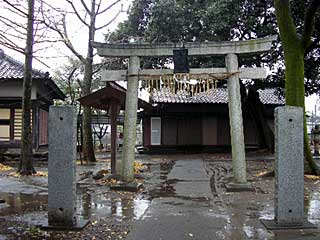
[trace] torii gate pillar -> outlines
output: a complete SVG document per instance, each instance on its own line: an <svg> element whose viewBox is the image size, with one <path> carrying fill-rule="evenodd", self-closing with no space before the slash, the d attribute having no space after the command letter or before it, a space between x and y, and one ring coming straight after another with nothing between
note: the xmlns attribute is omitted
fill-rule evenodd
<svg viewBox="0 0 320 240"><path fill-rule="evenodd" d="M244 142L243 125L241 102L240 86L239 79L238 59L236 54L227 54L225 58L227 70L231 73L236 73L229 77L228 82L228 99L229 112L230 130L232 150L233 181L234 187L239 186L247 186L246 173L245 148Z"/></svg>
<svg viewBox="0 0 320 240"><path fill-rule="evenodd" d="M133 167L135 158L136 129L138 97L138 84L139 82L138 75L140 67L140 58L137 56L130 56L129 61L127 86L125 108L124 134L123 148L122 159L122 174L123 181L127 182L131 182L134 178L134 171Z"/></svg>

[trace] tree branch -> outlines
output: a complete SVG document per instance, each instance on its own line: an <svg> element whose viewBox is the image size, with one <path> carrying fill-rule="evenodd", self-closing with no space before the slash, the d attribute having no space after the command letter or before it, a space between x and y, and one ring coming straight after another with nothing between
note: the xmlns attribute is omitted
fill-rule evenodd
<svg viewBox="0 0 320 240"><path fill-rule="evenodd" d="M108 26L109 25L120 15L121 11L119 11L109 22L99 27L95 28L96 31L97 29L97 31Z"/></svg>
<svg viewBox="0 0 320 240"><path fill-rule="evenodd" d="M305 50L305 56L313 50L317 48L319 48L320 38L317 38L311 42Z"/></svg>
<svg viewBox="0 0 320 240"><path fill-rule="evenodd" d="M20 28L26 31L26 27L25 26L21 24L16 22L17 21L10 20L10 19L3 16L0 16L0 22L1 22L5 25L12 28L14 27L16 31L16 28ZM21 35L21 32L20 33Z"/></svg>
<svg viewBox="0 0 320 240"><path fill-rule="evenodd" d="M24 41L26 40L26 36L24 33L24 36L20 35L19 37L19 35L15 35L4 31L4 35L3 33L0 33L0 37L3 39L10 40L12 43L16 41ZM9 39L10 37L11 39L11 40Z"/></svg>
<svg viewBox="0 0 320 240"><path fill-rule="evenodd" d="M296 31L296 26L295 26L291 11L290 6L289 0L273 0L275 7L275 11L277 22L279 28L280 34L280 38L283 44L284 51L286 52L290 52L290 48L296 48L296 42L301 42L301 40L298 35Z"/></svg>
<svg viewBox="0 0 320 240"><path fill-rule="evenodd" d="M62 22L63 20L63 26L64 34L62 34L58 29L58 33L62 35L61 36L65 44L71 51L81 62L85 63L86 61L86 60L81 54L76 51L68 36L66 25L65 17L64 15Z"/></svg>
<svg viewBox="0 0 320 240"><path fill-rule="evenodd" d="M100 12L99 11L101 6L102 0L100 0L98 4L97 5L95 16L96 15Z"/></svg>
<svg viewBox="0 0 320 240"><path fill-rule="evenodd" d="M81 0L81 2L87 13L90 14L91 12L84 1L85 0Z"/></svg>
<svg viewBox="0 0 320 240"><path fill-rule="evenodd" d="M25 12L24 12L20 9L15 6L15 5L11 3L7 0L3 0L4 2L14 9L21 13L26 17L28 17L28 14Z"/></svg>
<svg viewBox="0 0 320 240"><path fill-rule="evenodd" d="M59 29L59 28L55 22L53 27L49 22L43 21L44 24L49 28L58 34L67 48L83 63L87 62L86 61L86 59L78 52L76 50L70 40L68 36L66 25L65 16L64 14L61 21L62 21L62 23L63 31Z"/></svg>
<svg viewBox="0 0 320 240"><path fill-rule="evenodd" d="M52 68L52 67L48 65L39 58L41 57L33 56L34 59L45 66L46 67L50 69Z"/></svg>
<svg viewBox="0 0 320 240"><path fill-rule="evenodd" d="M314 23L315 15L320 6L320 1L318 0L312 0L309 4L306 10L304 22L304 27L302 35L302 43L303 49L305 49L306 50L311 43L311 37L314 30Z"/></svg>
<svg viewBox="0 0 320 240"><path fill-rule="evenodd" d="M24 54L24 48L21 47L17 45L17 44L6 37L1 33L0 34L0 44L7 47L8 48L16 51L20 53Z"/></svg>
<svg viewBox="0 0 320 240"><path fill-rule="evenodd" d="M95 15L99 15L102 14L110 9L122 0L117 0L104 9L101 11L96 13L98 14Z"/></svg>
<svg viewBox="0 0 320 240"><path fill-rule="evenodd" d="M78 18L85 26L89 27L89 23L88 25L85 21L80 15L74 5L72 1L68 0L66 0L71 6L73 10L73 11Z"/></svg>

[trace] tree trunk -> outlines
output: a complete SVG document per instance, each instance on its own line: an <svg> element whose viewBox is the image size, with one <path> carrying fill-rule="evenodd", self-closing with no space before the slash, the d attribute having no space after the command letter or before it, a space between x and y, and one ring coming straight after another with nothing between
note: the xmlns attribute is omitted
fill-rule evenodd
<svg viewBox="0 0 320 240"><path fill-rule="evenodd" d="M83 107L83 116L82 120L83 136L83 155L84 161L90 162L94 162L96 161L94 151L93 139L92 135L91 114L91 108L89 107ZM85 71L84 82L82 92L83 96L87 95L91 93L92 73L92 57L90 61L89 59L85 64Z"/></svg>
<svg viewBox="0 0 320 240"><path fill-rule="evenodd" d="M33 165L33 148L32 143L31 120L31 99L32 77L32 69L33 47L33 43L34 39L33 35L34 9L34 0L28 0L28 12L27 35L25 57L24 77L23 84L23 88L22 111L22 125L21 148L21 157L18 172L22 175L30 175L36 172L35 171Z"/></svg>
<svg viewBox="0 0 320 240"><path fill-rule="evenodd" d="M93 70L93 49L92 42L94 41L95 31L95 20L96 22L95 15L95 0L93 0L91 3L90 24L88 28L88 48L86 60L83 62L85 69L84 77L83 92L82 91L83 96L87 95L91 93L92 78ZM92 136L91 115L91 107L84 107L83 112L83 156L85 161L90 162L94 162L96 161L95 157L93 140Z"/></svg>
<svg viewBox="0 0 320 240"><path fill-rule="evenodd" d="M84 161L90 162L94 162L96 161L94 151L93 139L92 135L91 114L91 108L89 107L83 107L82 127L83 129L83 157ZM85 74L84 79L83 94L84 96L90 94L91 92L92 70L92 63L89 62L85 63Z"/></svg>
<svg viewBox="0 0 320 240"><path fill-rule="evenodd" d="M84 161L90 162L94 162L96 161L94 151L93 140L92 136L91 119L91 108L89 107L84 107L83 110L83 116L82 121L83 127L82 125L83 131L83 157Z"/></svg>
<svg viewBox="0 0 320 240"><path fill-rule="evenodd" d="M304 100L305 96L304 75L304 49L303 44L301 39L298 35L295 27L290 9L290 5L288 0L274 0L276 12L276 16L279 28L282 45L284 50L285 66L285 90L286 105L302 107L305 109L305 104ZM313 173L318 174L318 169L310 151L309 141L307 133L306 120L305 114L304 116L304 149L306 160L310 168Z"/></svg>

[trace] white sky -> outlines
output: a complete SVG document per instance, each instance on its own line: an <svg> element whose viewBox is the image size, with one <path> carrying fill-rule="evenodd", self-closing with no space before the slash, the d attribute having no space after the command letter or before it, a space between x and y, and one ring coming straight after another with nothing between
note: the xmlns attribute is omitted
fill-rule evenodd
<svg viewBox="0 0 320 240"><path fill-rule="evenodd" d="M42 64L36 61L33 63L35 68L45 71L53 72L56 68L66 63L66 57L61 56L72 56L72 53L62 43L48 48L40 54L49 58L42 59L46 64L50 66L49 69ZM95 41L100 42L104 42L104 34L109 30L111 31L115 29L119 23L127 19L127 15L126 11L129 7L132 1L133 0L121 0L121 2L115 6L106 13L97 18L97 26L102 25L113 18L121 8L121 4L124 12L120 13L117 19L107 27L97 32L96 35ZM67 26L69 34L71 41L76 49L78 51L85 56L87 49L87 31L83 24L78 20L76 16L69 15L67 19ZM306 110L311 112L314 111L316 102L319 98L318 96L314 95L306 98ZM9 49L3 48L6 53L11 56L22 62L25 60L23 55ZM65 0L49 0L52 5L58 6L62 8L66 5ZM109 4L114 1L103 0L104 3ZM320 108L316 110L320 114ZM320 106L320 102L318 102L319 108ZM75 1L75 3L79 0Z"/></svg>

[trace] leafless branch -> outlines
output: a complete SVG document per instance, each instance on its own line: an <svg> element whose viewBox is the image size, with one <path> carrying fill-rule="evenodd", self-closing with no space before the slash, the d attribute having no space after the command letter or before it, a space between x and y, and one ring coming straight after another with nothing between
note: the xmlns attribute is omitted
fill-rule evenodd
<svg viewBox="0 0 320 240"><path fill-rule="evenodd" d="M96 16L99 11L101 6L102 0L100 0L98 4L97 5L96 12L95 14Z"/></svg>
<svg viewBox="0 0 320 240"><path fill-rule="evenodd" d="M10 15L11 13L18 17L19 17L23 19L25 18L25 14L20 13L23 11L21 10L22 11L18 11L14 9L9 6L3 6L3 10L8 11Z"/></svg>
<svg viewBox="0 0 320 240"><path fill-rule="evenodd" d="M72 1L68 0L66 0L71 6L73 10L73 12L78 18L85 26L89 27L89 23L88 25L85 20L81 17L79 13L75 7Z"/></svg>
<svg viewBox="0 0 320 240"><path fill-rule="evenodd" d="M65 44L79 60L84 63L86 62L85 58L79 53L76 51L74 47L69 38L67 31L66 23L65 18L65 16L64 15L63 22L63 29L64 33L63 34L59 31L57 32L60 32Z"/></svg>
<svg viewBox="0 0 320 240"><path fill-rule="evenodd" d="M15 50L20 53L24 54L24 48L23 48L19 46L14 42L4 36L4 38L2 33L0 33L0 44L10 49Z"/></svg>
<svg viewBox="0 0 320 240"><path fill-rule="evenodd" d="M87 13L90 14L91 12L84 1L85 0L81 0L81 2Z"/></svg>
<svg viewBox="0 0 320 240"><path fill-rule="evenodd" d="M5 25L12 28L21 28L25 30L26 30L26 27L25 26L21 24L6 17L2 16L0 16L0 22L1 22Z"/></svg>
<svg viewBox="0 0 320 240"><path fill-rule="evenodd" d="M106 27L109 25L120 15L121 11L119 11L110 21L105 24L101 26L96 28L97 31Z"/></svg>
<svg viewBox="0 0 320 240"><path fill-rule="evenodd" d="M3 0L3 2L4 2L8 5L22 14L26 17L28 16L28 14L17 7L15 6L16 5L11 3L7 0Z"/></svg>
<svg viewBox="0 0 320 240"><path fill-rule="evenodd" d="M101 11L96 13L98 14L95 15L99 15L104 13L110 9L122 0L117 0L104 9Z"/></svg>
<svg viewBox="0 0 320 240"><path fill-rule="evenodd" d="M50 69L51 67L41 60L39 57L33 56L34 59L37 60L37 61L45 66Z"/></svg>
<svg viewBox="0 0 320 240"><path fill-rule="evenodd" d="M6 32L2 33L0 33L0 37L3 39L5 39L9 40L9 36L12 42L15 41L13 42L20 41L24 41L27 39L21 35L16 35Z"/></svg>

